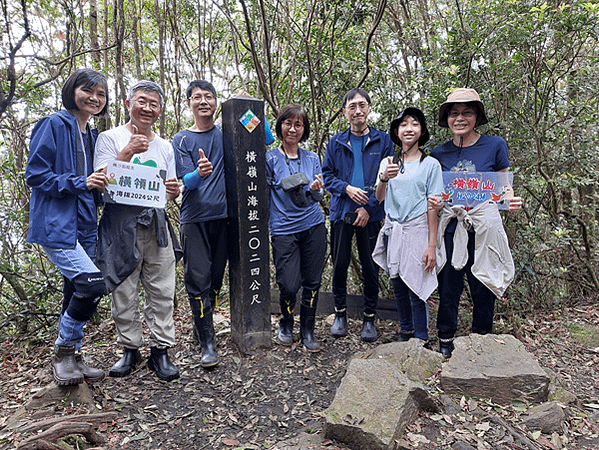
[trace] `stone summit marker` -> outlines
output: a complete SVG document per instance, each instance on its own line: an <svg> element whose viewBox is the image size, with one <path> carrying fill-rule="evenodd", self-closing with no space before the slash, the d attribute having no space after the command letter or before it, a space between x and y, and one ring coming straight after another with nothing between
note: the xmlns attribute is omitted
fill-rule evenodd
<svg viewBox="0 0 599 450"><path fill-rule="evenodd" d="M229 223L228 238L230 292L231 332L233 340L242 351L247 353L259 348L271 347L270 292L269 267L268 212L269 193L266 178L266 153L264 123L264 102L248 96L239 96L222 103L222 116Z"/></svg>

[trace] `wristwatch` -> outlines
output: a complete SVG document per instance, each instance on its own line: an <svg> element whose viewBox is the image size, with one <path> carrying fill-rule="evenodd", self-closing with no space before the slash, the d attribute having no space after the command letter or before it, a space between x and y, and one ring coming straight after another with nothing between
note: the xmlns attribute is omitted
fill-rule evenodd
<svg viewBox="0 0 599 450"><path fill-rule="evenodd" d="M380 173L379 176L379 180L384 183L386 183L390 180L388 179L383 179L383 173Z"/></svg>

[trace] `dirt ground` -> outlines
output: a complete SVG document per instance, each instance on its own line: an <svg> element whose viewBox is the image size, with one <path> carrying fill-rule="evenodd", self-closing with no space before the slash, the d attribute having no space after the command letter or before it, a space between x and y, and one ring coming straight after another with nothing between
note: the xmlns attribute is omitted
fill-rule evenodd
<svg viewBox="0 0 599 450"><path fill-rule="evenodd" d="M129 377L122 379L108 378L91 386L97 411L118 413L112 422L100 426L99 431L109 442L100 448L129 450L134 449L188 450L211 449L347 450L350 446L325 439L321 432L325 410L332 401L350 359L355 353L398 339L398 326L394 321L376 322L381 336L377 343L364 343L358 338L362 322L350 320L349 335L337 340L329 336L330 318L318 317L316 334L322 345L321 353L309 354L300 344L287 348L276 344L274 338L277 327L277 317L272 315L273 343L271 348L257 351L251 355L240 354L231 340L227 309L220 309L215 316L220 364L208 371L200 367L200 350L191 333L191 322L188 308L179 308L176 314L177 346L169 351L181 372L181 379L168 383L160 381L143 364ZM495 405L487 399L450 398L444 415L424 412L406 432L399 448L448 449L457 441L467 443L478 449L599 449L599 309L596 304L579 306L517 321L518 327L499 331L515 334L542 366L555 372L568 390L577 395L577 402L566 405L567 420L564 432L542 435L523 429L517 418L531 406L516 402L511 405ZM28 436L14 427L14 417L37 391L53 381L48 365L52 352L36 335L18 339L4 336L0 342L0 450L14 448ZM99 324L88 324L85 351L86 362L106 370L120 357L112 321L107 320ZM64 402L48 415L63 416L81 413L81 408ZM435 394L442 395L437 374L428 383ZM514 439L514 431L529 437L529 444ZM70 443L71 448L89 448L80 440ZM501 417L505 426L493 422L493 417ZM25 412L25 419L31 421L33 412ZM432 336L433 349L437 347L436 338Z"/></svg>

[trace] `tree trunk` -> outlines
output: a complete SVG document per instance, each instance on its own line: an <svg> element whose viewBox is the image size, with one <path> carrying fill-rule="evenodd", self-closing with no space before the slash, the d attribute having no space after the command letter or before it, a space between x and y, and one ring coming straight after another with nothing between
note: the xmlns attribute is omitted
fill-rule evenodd
<svg viewBox="0 0 599 450"><path fill-rule="evenodd" d="M127 108L125 107L126 93L127 92L124 83L123 65L124 27L125 17L123 0L117 0L114 10L115 38L116 49L115 53L116 85L119 88L114 98L119 98L119 90L120 92L120 100L125 112L124 124L129 121L129 116ZM116 107L116 124L117 126L121 124L120 117L120 107Z"/></svg>
<svg viewBox="0 0 599 450"><path fill-rule="evenodd" d="M131 0L129 5L131 13L131 24L132 38L134 50L135 60L135 72L138 80L142 79L141 60L142 49L141 48L138 29L140 21L139 20L139 13L137 7L137 3L135 0Z"/></svg>
<svg viewBox="0 0 599 450"><path fill-rule="evenodd" d="M164 51L165 29L164 21L162 15L161 5L159 0L154 0L155 12L156 20L158 28L159 46L159 62L160 78L159 82L160 86L164 89L165 77L165 68ZM164 136L165 118L165 114L161 114L159 120L159 131L161 136Z"/></svg>

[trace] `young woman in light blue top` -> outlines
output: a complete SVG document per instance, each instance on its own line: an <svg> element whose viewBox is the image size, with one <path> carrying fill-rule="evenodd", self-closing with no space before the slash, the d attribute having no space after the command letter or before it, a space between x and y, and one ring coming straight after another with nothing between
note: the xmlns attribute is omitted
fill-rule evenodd
<svg viewBox="0 0 599 450"><path fill-rule="evenodd" d="M385 158L381 161L376 189L377 200L385 202L385 223L379 235L373 258L390 276L393 286L401 326L400 341L408 341L412 336L428 342L428 310L427 299L437 286L437 280L435 271L436 257L437 211L427 211L427 198L432 195L439 195L443 190L441 167L437 160L426 156L421 147L428 141L429 136L424 115L418 108L407 108L392 122L390 133L392 141L400 147L394 158Z"/></svg>

